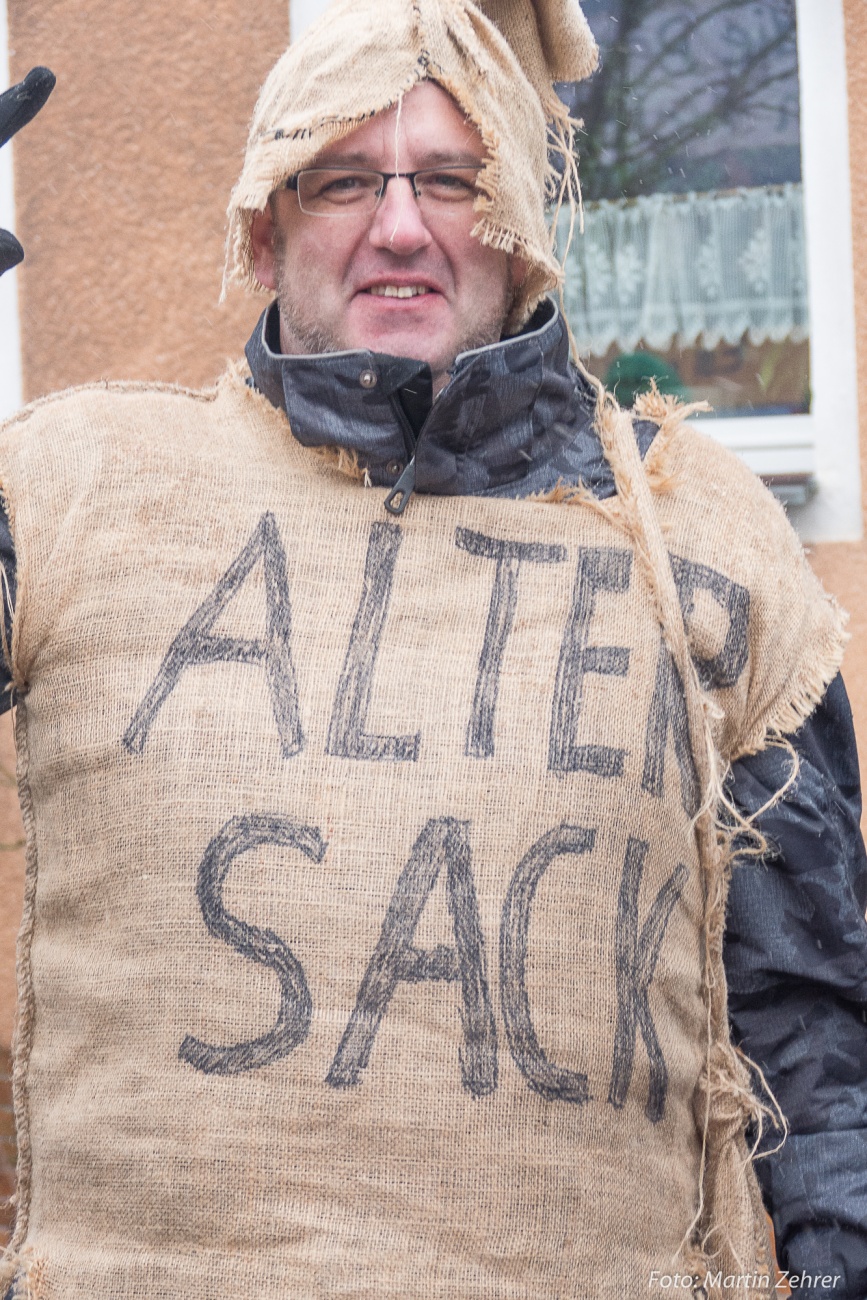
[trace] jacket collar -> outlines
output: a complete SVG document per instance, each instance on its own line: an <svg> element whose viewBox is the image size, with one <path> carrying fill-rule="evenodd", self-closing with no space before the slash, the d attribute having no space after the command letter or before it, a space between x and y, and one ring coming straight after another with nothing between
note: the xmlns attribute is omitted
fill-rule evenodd
<svg viewBox="0 0 867 1300"><path fill-rule="evenodd" d="M431 382L431 370L425 363L364 350L295 356L280 353L278 308L273 302L260 319L245 350L255 387L287 415L293 436L305 446L332 446L355 452L374 486L393 486L415 453L415 491L439 494L486 494L518 496L550 490L559 482L583 482L600 496L610 495L615 486L593 425L596 395L591 383L570 363L568 332L556 304L546 299L520 335L457 356L448 383L426 414Z"/></svg>

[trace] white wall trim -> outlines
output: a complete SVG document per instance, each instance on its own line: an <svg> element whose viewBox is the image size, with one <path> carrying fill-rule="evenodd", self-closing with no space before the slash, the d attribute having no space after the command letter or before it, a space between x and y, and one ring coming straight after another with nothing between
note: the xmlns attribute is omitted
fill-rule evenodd
<svg viewBox="0 0 867 1300"><path fill-rule="evenodd" d="M811 504L792 513L793 520L806 540L854 540L862 537L863 525L859 445L859 429L847 74L843 0L797 0L802 111L802 149L811 312L811 358L814 424L819 494Z"/></svg>
<svg viewBox="0 0 867 1300"><path fill-rule="evenodd" d="M326 10L328 0L290 0L290 30L291 40L296 40L312 22Z"/></svg>
<svg viewBox="0 0 867 1300"><path fill-rule="evenodd" d="M22 377L17 272L13 270L0 277L0 420L15 412L22 405ZM14 230L14 199L12 153L13 143L0 149L0 227ZM9 64L7 0L0 0L0 93L9 87Z"/></svg>
<svg viewBox="0 0 867 1300"><path fill-rule="evenodd" d="M810 349L812 408L810 415L721 419L705 427L760 472L781 474L806 469L814 474L819 491L807 505L789 507L789 515L804 541L857 540L863 535L860 468L847 79L843 0L796 0L801 102L801 141L810 307Z"/></svg>

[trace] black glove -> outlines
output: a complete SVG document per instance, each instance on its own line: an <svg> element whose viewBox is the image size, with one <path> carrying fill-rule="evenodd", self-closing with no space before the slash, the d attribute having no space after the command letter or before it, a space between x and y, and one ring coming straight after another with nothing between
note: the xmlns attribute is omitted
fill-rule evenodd
<svg viewBox="0 0 867 1300"><path fill-rule="evenodd" d="M38 67L30 71L24 80L0 95L0 147L5 144L36 115L46 102L54 87L56 79L53 73L45 67ZM0 275L21 262L24 256L21 245L11 232L0 229Z"/></svg>

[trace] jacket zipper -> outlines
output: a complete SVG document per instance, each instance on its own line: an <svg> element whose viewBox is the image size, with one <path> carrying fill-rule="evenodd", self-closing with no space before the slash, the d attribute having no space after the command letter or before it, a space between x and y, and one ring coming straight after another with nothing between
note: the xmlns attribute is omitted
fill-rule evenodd
<svg viewBox="0 0 867 1300"><path fill-rule="evenodd" d="M433 407L416 436L396 393L395 392L390 399L394 410L402 427L411 455L399 478L385 499L384 505L387 512L398 517L403 514L415 489L416 475L416 458L418 446L433 413Z"/></svg>
<svg viewBox="0 0 867 1300"><path fill-rule="evenodd" d="M385 499L385 509L392 515L399 516L403 513L415 488L416 470L416 457L414 452L391 491Z"/></svg>

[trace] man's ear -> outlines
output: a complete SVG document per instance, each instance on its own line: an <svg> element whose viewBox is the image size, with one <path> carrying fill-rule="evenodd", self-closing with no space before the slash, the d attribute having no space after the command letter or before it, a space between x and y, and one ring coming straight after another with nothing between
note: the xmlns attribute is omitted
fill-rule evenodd
<svg viewBox="0 0 867 1300"><path fill-rule="evenodd" d="M267 289L275 290L277 286L276 259L274 244L274 224L270 203L263 213L254 213L251 224L251 242L255 275L259 282Z"/></svg>
<svg viewBox="0 0 867 1300"><path fill-rule="evenodd" d="M516 255L510 255L510 268L512 288L516 291L520 290L523 286L527 278L529 271L528 263L522 258Z"/></svg>

